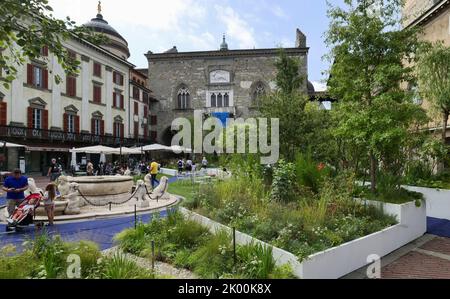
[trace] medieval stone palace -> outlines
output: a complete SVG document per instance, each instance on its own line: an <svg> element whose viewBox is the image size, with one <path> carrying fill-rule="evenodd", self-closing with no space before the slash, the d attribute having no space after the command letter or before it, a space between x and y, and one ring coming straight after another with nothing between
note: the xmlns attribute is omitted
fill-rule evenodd
<svg viewBox="0 0 450 299"><path fill-rule="evenodd" d="M157 122L158 141L162 143L170 143L172 135L171 124L175 118L193 116L193 110L202 110L205 115L220 113L232 118L245 117L252 115L256 111L258 97L266 92L276 89L275 80L276 72L275 63L279 53L278 48L264 49L230 50L224 36L219 51L181 52L175 47L163 53L153 53L149 51L146 55L149 65L148 69L142 70L149 78L149 86L159 103L151 109L155 109L158 117ZM314 92L312 84L307 81L308 59L308 53L309 49L306 44L306 36L297 28L296 37L296 47L284 49L289 56L298 57L301 61L300 72L305 79L304 85L305 91Z"/></svg>

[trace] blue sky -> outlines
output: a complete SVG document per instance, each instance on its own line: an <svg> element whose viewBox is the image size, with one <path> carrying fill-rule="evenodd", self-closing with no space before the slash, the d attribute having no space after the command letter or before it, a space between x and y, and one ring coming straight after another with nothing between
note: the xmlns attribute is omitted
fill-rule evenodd
<svg viewBox="0 0 450 299"><path fill-rule="evenodd" d="M322 60L322 56L328 51L323 41L323 34L327 29L328 25L326 0L140 0L102 0L102 13L104 17L129 43L131 54L130 61L140 67L146 67L146 58L142 55L149 50L156 53L162 52L176 45L180 51L217 50L220 44L224 32L227 37L227 41L230 49L260 48L270 48L279 46L292 47L295 43L295 29L300 28L307 36L307 43L310 48L309 57L309 80L318 82L324 79L322 72L328 68L328 63ZM60 17L69 16L79 24L84 23L95 16L97 11L97 0L49 0L50 4L54 9L55 16ZM340 4L343 0L329 0L334 4Z"/></svg>

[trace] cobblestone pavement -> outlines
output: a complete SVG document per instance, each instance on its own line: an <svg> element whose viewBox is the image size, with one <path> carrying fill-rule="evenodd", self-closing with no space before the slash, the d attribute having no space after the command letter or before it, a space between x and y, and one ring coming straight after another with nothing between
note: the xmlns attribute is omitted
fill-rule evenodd
<svg viewBox="0 0 450 299"><path fill-rule="evenodd" d="M386 266L382 270L382 279L450 279L450 238L437 237L415 249Z"/></svg>

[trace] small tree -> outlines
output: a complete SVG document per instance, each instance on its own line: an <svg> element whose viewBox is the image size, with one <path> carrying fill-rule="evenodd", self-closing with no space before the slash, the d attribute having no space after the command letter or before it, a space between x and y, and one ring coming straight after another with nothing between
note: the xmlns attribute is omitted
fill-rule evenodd
<svg viewBox="0 0 450 299"><path fill-rule="evenodd" d="M276 91L266 94L261 100L260 107L260 111L263 117L270 118L278 118L280 121L280 134L279 138L281 155L291 162L294 158L296 152L305 146L305 127L307 119L305 116L305 108L308 102L308 98L301 88L304 79L299 72L301 64L301 62L298 58L290 57L286 54L284 50L280 50L278 59L275 65L277 69L276 81L277 87Z"/></svg>
<svg viewBox="0 0 450 299"><path fill-rule="evenodd" d="M361 162L368 161L370 172L372 193L376 191L377 177L380 161L389 162L394 154L400 155L411 133L412 124L424 120L424 113L421 108L412 103L412 93L402 89L402 83L414 82L413 66L408 66L414 59L414 55L419 44L415 30L399 28L403 0L344 0L347 9L331 6L327 14L331 20L330 28L326 34L326 41L332 50L329 57L333 64L330 71L329 90L332 96L340 101L335 112L338 122L334 135L346 146L358 149L359 153L363 152L368 157Z"/></svg>
<svg viewBox="0 0 450 299"><path fill-rule="evenodd" d="M40 57L41 50L45 45L58 59L58 61L68 73L78 73L79 62L70 58L70 55L63 45L63 41L72 38L77 38L86 39L94 43L98 44L106 41L105 36L94 34L87 28L76 26L74 22L68 17L64 20L56 19L52 14L53 9L48 4L48 0L2 0L0 7L0 69L3 69L6 74L3 79L6 79L5 87L8 88L10 83L16 78L17 72L17 65L21 65L25 62L25 58L34 59Z"/></svg>
<svg viewBox="0 0 450 299"><path fill-rule="evenodd" d="M422 51L419 52L419 61L417 65L418 80L419 84L419 89L422 96L429 101L433 109L442 115L442 143L446 145L446 135L450 112L450 48L445 46L441 43L437 43L429 47L424 47Z"/></svg>

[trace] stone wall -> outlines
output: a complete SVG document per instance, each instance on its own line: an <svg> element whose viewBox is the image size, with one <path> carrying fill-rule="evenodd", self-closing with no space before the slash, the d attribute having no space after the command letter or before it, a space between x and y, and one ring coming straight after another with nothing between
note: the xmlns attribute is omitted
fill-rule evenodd
<svg viewBox="0 0 450 299"><path fill-rule="evenodd" d="M274 65L278 56L278 49L267 49L265 50L245 50L178 53L148 54L149 66L149 76L150 88L160 102L158 106L158 142L164 142L162 135L168 130L174 118L193 116L193 109L201 109L204 113L219 112L228 112L237 117L248 117L256 112L256 106L252 96L259 82L263 84L266 92L272 90L276 87L275 83L276 69ZM210 93L216 91L229 91L232 95L232 100L229 107L219 108L214 108L209 104ZM292 48L286 50L288 55L300 58L302 62L300 71L305 77L304 88L306 89L308 48ZM180 111L177 107L177 96L181 87L185 87L189 90L191 102L190 109ZM230 80L220 83L214 83L209 74L215 71L222 71L229 72Z"/></svg>

